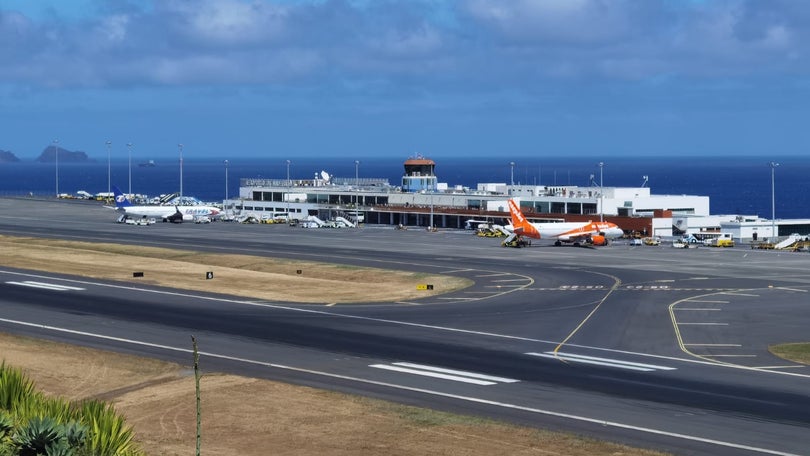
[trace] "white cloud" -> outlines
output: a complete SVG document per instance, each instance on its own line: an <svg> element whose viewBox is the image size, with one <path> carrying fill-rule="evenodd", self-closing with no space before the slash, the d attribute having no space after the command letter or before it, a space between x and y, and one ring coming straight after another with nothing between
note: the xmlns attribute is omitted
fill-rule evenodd
<svg viewBox="0 0 810 456"><path fill-rule="evenodd" d="M0 9L0 53L5 65L0 70L0 82L37 87L120 87L156 85L295 84L306 86L362 87L366 80L383 87L477 89L496 85L532 85L543 80L580 80L601 81L688 77L746 77L768 73L806 74L810 69L804 50L810 42L810 3L781 0L722 0L714 2L675 2L668 0L460 0L451 5L433 0L379 0L364 2L337 0L291 2L278 0L161 0L147 6L131 2L116 10L117 3L106 3L96 16L61 21L56 17L31 17Z"/></svg>
<svg viewBox="0 0 810 456"><path fill-rule="evenodd" d="M168 2L156 11L156 15L165 14L177 21L167 24L194 40L201 40L210 45L225 45L229 46L258 44L281 34L285 31L288 9L289 8L269 2L229 0L204 0L191 2L175 0Z"/></svg>

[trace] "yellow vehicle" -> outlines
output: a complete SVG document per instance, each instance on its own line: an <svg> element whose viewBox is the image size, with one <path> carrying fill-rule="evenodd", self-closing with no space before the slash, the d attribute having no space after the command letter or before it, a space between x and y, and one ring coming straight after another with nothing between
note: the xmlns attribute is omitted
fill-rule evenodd
<svg viewBox="0 0 810 456"><path fill-rule="evenodd" d="M642 240L642 242L646 245L651 246L655 246L660 245L660 239L651 237L647 237Z"/></svg>
<svg viewBox="0 0 810 456"><path fill-rule="evenodd" d="M713 245L717 247L734 247L734 243L733 239L720 238L722 239L717 239L715 243Z"/></svg>

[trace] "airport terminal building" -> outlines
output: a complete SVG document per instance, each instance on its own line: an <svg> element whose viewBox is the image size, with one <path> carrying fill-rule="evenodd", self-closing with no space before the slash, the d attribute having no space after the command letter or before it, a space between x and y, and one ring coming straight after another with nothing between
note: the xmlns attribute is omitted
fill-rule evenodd
<svg viewBox="0 0 810 456"><path fill-rule="evenodd" d="M732 226L721 227L721 223L740 223L740 228L735 230L743 238L750 238L755 229L760 238L773 236L770 225L754 216L730 219L726 216L718 218L710 216L710 200L708 196L686 195L654 195L649 187L628 187L511 185L504 183L479 183L476 188L451 187L438 181L433 160L422 157L406 159L401 181L393 186L387 179L333 177L323 172L311 179L266 179L244 178L240 180L239 198L225 201L226 209L231 209L237 214L251 214L260 219L282 215L301 220L311 217L330 221L338 217L367 224L464 229L468 220L480 220L506 224L509 218L507 199L517 200L527 218L537 221L586 221L603 219L615 223L628 233L633 232L646 236L675 236L696 230L708 232L728 231ZM801 224L788 228L775 226L780 236L801 229ZM810 230L810 220L805 227Z"/></svg>

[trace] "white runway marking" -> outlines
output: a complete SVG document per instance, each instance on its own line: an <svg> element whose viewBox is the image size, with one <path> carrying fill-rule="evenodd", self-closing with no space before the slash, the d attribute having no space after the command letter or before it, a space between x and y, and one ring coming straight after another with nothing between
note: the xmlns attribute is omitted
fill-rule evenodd
<svg viewBox="0 0 810 456"><path fill-rule="evenodd" d="M626 361L607 358L603 358L559 352L558 353L550 352L541 353L529 352L527 355L559 360L571 362L621 368L631 370L647 372L658 370L676 370L676 368L664 366Z"/></svg>
<svg viewBox="0 0 810 456"><path fill-rule="evenodd" d="M504 383L514 383L520 381L518 380L475 373L419 364L403 362L397 362L390 365L382 364L378 364L370 365L369 367L406 373L461 382L485 386L494 385L499 382Z"/></svg>
<svg viewBox="0 0 810 456"><path fill-rule="evenodd" d="M85 290L85 288L76 287L70 286L51 283L28 281L19 282L13 281L6 281L7 284L23 286L58 291L78 291Z"/></svg>

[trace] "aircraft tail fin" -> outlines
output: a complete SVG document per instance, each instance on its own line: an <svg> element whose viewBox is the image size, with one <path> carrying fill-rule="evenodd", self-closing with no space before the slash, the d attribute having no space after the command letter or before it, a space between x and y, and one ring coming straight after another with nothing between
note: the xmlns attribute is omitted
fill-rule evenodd
<svg viewBox="0 0 810 456"><path fill-rule="evenodd" d="M516 234L521 235L538 238L540 238L540 234L536 228L527 220L518 206L513 199L509 199L508 203L511 217L512 225Z"/></svg>
<svg viewBox="0 0 810 456"><path fill-rule="evenodd" d="M112 186L115 202L116 208L122 208L132 206L132 204L128 198L121 191L117 186Z"/></svg>

